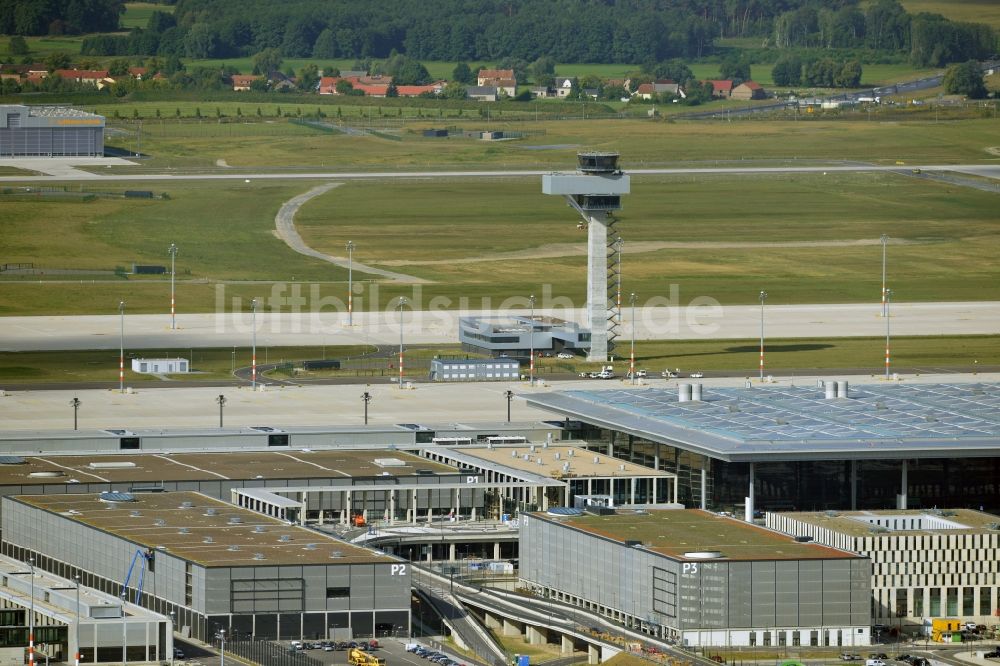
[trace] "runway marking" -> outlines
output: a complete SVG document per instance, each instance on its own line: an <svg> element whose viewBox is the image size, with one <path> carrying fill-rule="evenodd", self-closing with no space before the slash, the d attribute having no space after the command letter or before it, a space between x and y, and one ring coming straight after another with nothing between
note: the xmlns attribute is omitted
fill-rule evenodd
<svg viewBox="0 0 1000 666"><path fill-rule="evenodd" d="M66 466L59 464L47 459L41 458L36 458L36 459L51 465L80 474L87 475L106 483L112 483L110 480L80 469Z"/></svg>
<svg viewBox="0 0 1000 666"><path fill-rule="evenodd" d="M170 457L154 454L154 457L197 471L214 475L225 480L231 480L229 477L210 470L205 469L178 461Z"/></svg>

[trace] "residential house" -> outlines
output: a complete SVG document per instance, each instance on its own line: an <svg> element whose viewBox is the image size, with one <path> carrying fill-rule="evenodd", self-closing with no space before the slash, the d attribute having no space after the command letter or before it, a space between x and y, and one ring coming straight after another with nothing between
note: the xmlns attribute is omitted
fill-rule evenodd
<svg viewBox="0 0 1000 666"><path fill-rule="evenodd" d="M632 97L644 100L651 100L657 95L653 83L643 83L638 86Z"/></svg>
<svg viewBox="0 0 1000 666"><path fill-rule="evenodd" d="M556 97L562 98L567 97L573 92L573 86L576 82L576 79L569 78L561 76L556 78L555 84L556 92Z"/></svg>
<svg viewBox="0 0 1000 666"><path fill-rule="evenodd" d="M533 98L543 99L555 96L555 89L548 86L535 86L530 89L530 93Z"/></svg>
<svg viewBox="0 0 1000 666"><path fill-rule="evenodd" d="M233 91L249 91L254 81L263 80L262 75L249 75L235 74L231 76Z"/></svg>
<svg viewBox="0 0 1000 666"><path fill-rule="evenodd" d="M494 86L468 86L466 89L466 94L468 99L480 101L497 101L499 94L498 89Z"/></svg>
<svg viewBox="0 0 1000 666"><path fill-rule="evenodd" d="M477 81L477 87L496 87L498 94L502 93L512 97L516 95L517 82L513 69L483 69L478 72Z"/></svg>
<svg viewBox="0 0 1000 666"><path fill-rule="evenodd" d="M144 67L129 67L128 72L131 77L137 80L143 80L147 76L148 72L148 68Z"/></svg>
<svg viewBox="0 0 1000 666"><path fill-rule="evenodd" d="M110 77L108 70L89 70L67 69L57 69L53 74L65 80L73 81L77 83L93 85L99 90L114 83L114 79Z"/></svg>
<svg viewBox="0 0 1000 666"><path fill-rule="evenodd" d="M653 82L653 87L655 92L660 95L665 94L676 96L679 95L680 87L678 83L669 79L661 79Z"/></svg>
<svg viewBox="0 0 1000 666"><path fill-rule="evenodd" d="M746 81L732 89L731 98L739 100L752 100L763 99L767 96L764 88L759 84L753 81Z"/></svg>
<svg viewBox="0 0 1000 666"><path fill-rule="evenodd" d="M733 80L710 80L706 82L711 84L713 88L712 95L713 98L724 99L728 99L731 97L733 88Z"/></svg>

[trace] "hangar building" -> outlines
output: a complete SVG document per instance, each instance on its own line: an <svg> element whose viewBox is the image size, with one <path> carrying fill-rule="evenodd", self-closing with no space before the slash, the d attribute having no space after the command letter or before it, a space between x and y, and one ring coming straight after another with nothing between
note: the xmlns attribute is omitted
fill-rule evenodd
<svg viewBox="0 0 1000 666"><path fill-rule="evenodd" d="M347 629L357 637L410 632L410 564L390 556L356 546L193 492L169 492L136 494L30 495L3 497L3 554L24 561L33 556L37 568L65 577L80 574L84 585L112 594L120 594L129 571L134 572L127 593L139 605L165 615L175 612L177 631L204 641L224 628L228 635L266 639L326 638ZM137 578L143 580L141 597L137 597Z"/></svg>
<svg viewBox="0 0 1000 666"><path fill-rule="evenodd" d="M798 513L767 513L766 526L788 534L811 537L817 543L855 552L871 559L871 620L890 629L911 633L927 625L935 618L960 618L964 622L995 625L997 611L1000 607L1000 589L997 584L1000 573L1000 523L997 516L969 509Z"/></svg>
<svg viewBox="0 0 1000 666"><path fill-rule="evenodd" d="M527 395L527 403L576 421L569 434L611 455L677 474L682 504L754 515L757 508L776 511L886 509L943 506L1000 509L1000 383L851 385L829 381L822 386L792 386L728 388L683 384L675 388L559 391Z"/></svg>
<svg viewBox="0 0 1000 666"><path fill-rule="evenodd" d="M103 156L105 119L101 116L65 107L13 105L0 105L0 157Z"/></svg>
<svg viewBox="0 0 1000 666"><path fill-rule="evenodd" d="M639 631L690 646L857 646L870 644L869 601L869 559L845 551L809 543L734 519L698 510L621 511L596 516L564 508L527 515L522 518L520 573L522 583L539 593L600 613Z"/></svg>

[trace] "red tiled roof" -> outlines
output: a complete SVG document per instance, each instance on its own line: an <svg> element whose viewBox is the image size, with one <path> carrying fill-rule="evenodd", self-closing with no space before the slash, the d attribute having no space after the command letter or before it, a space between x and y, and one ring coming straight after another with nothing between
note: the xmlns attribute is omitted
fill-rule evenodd
<svg viewBox="0 0 1000 666"><path fill-rule="evenodd" d="M709 80L708 82L712 84L714 92L720 92L731 91L733 87L733 80Z"/></svg>
<svg viewBox="0 0 1000 666"><path fill-rule="evenodd" d="M259 75L244 75L236 74L231 77L234 86L249 86L253 81L262 79L263 77Z"/></svg>
<svg viewBox="0 0 1000 666"><path fill-rule="evenodd" d="M752 90L762 89L761 85L753 81L746 81L740 85L748 87Z"/></svg>
<svg viewBox="0 0 1000 666"><path fill-rule="evenodd" d="M514 80L514 71L510 69L492 70L494 69L481 69L478 74L478 79L501 80Z"/></svg>
<svg viewBox="0 0 1000 666"><path fill-rule="evenodd" d="M649 83L643 83L645 84L640 84L636 90L636 94L651 94L655 93L655 89L653 84Z"/></svg>
<svg viewBox="0 0 1000 666"><path fill-rule="evenodd" d="M101 80L109 77L109 70L88 70L66 69L57 69L54 73L61 78L79 80Z"/></svg>

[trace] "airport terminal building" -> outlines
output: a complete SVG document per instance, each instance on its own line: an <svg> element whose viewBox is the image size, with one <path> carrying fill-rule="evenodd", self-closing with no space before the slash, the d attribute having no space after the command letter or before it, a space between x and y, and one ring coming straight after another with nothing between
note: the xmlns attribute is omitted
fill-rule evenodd
<svg viewBox="0 0 1000 666"><path fill-rule="evenodd" d="M527 403L569 420L565 435L586 441L592 449L678 475L679 501L686 506L731 511L747 516L759 515L758 511L898 509L929 507L968 507L992 511L1000 511L1000 384L994 383L917 384L889 383L859 385L828 381L824 385L729 388L684 384L670 388L558 391L527 395Z"/></svg>
<svg viewBox="0 0 1000 666"><path fill-rule="evenodd" d="M548 512L528 514L522 518L520 574L522 584L541 594L597 612L634 629L688 646L860 646L870 644L870 560L843 550L807 543L745 522L699 510L620 511L594 515L577 510L555 509Z"/></svg>
<svg viewBox="0 0 1000 666"><path fill-rule="evenodd" d="M873 623L884 625L888 629L911 634L926 630L934 618L959 618L964 621L993 626L1000 608L1000 523L995 515L967 509L929 509L925 510L788 513L767 513L766 525L787 534L810 538L817 543L854 552L871 560L871 614Z"/></svg>
<svg viewBox="0 0 1000 666"><path fill-rule="evenodd" d="M101 116L65 107L13 105L0 105L0 157L41 157L74 156L100 157L104 155L104 137L105 119Z"/></svg>
<svg viewBox="0 0 1000 666"><path fill-rule="evenodd" d="M24 561L34 556L36 568L64 577L81 576L84 585L119 596L126 580L129 600L163 615L175 615L177 632L205 641L224 628L228 636L267 639L320 639L347 633L354 636L408 635L410 624L410 564L390 556L366 549L192 492L25 495L2 498L3 554Z"/></svg>

